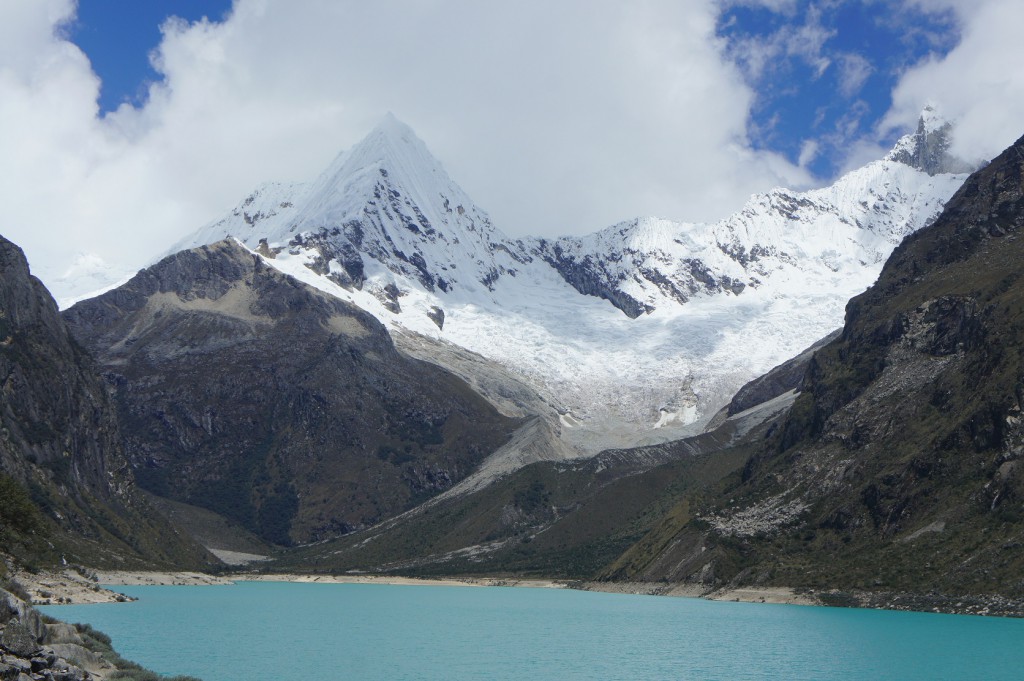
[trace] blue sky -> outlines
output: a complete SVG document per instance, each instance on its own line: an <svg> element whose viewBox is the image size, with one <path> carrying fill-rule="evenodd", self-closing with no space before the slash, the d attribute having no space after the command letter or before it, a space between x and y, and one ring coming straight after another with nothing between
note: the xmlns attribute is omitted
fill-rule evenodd
<svg viewBox="0 0 1024 681"><path fill-rule="evenodd" d="M460 186L511 236L585 234L646 214L692 222L719 220L742 208L749 196L780 185L800 189L823 185L845 170L882 157L898 135L911 129L927 102L955 121L954 152L978 162L992 157L1024 132L1023 2L1010 0L519 0L515 2L387 0L2 0L0 12L0 232L22 244L43 280L55 288L79 266L131 269L145 264L200 226L222 215L263 181L311 181L341 151L354 145L389 111L413 128Z"/></svg>
<svg viewBox="0 0 1024 681"><path fill-rule="evenodd" d="M714 33L724 41L723 55L739 68L756 96L750 111L749 138L752 148L778 152L823 180L835 176L845 166L849 142L870 133L892 105L891 93L902 72L924 58L944 56L960 39L955 15L951 10L926 12L919 7L890 2L849 2L797 0L793 2L720 4ZM70 28L70 38L85 52L102 81L99 102L101 112L113 111L125 101L137 107L144 103L149 84L163 78L151 65L149 55L161 42L160 26L171 16L190 22L223 20L231 9L231 0L79 0L77 19Z"/></svg>
<svg viewBox="0 0 1024 681"><path fill-rule="evenodd" d="M740 67L757 96L751 111L750 139L755 148L777 150L796 163L804 152L807 167L818 177L831 177L844 166L846 146L872 131L892 105L892 92L900 76L910 67L926 58L943 58L960 40L956 17L952 10L925 12L918 6L892 2L812 2L804 0L787 4L781 12L764 5L736 5L724 7L715 30L727 42L726 55Z"/></svg>
<svg viewBox="0 0 1024 681"><path fill-rule="evenodd" d="M114 110L125 101L137 106L145 100L148 84L162 77L150 64L149 53L159 45L161 38L160 26L171 16L190 22L199 21L205 17L212 21L221 21L231 8L231 0L79 0L76 20L69 27L69 38L85 52L91 61L93 69L102 80L99 101L102 112Z"/></svg>

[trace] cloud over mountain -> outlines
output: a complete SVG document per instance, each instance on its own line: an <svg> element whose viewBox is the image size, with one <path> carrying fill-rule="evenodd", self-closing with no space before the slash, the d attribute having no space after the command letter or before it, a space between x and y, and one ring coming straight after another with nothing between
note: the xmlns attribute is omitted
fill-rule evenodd
<svg viewBox="0 0 1024 681"><path fill-rule="evenodd" d="M96 102L102 84L85 54L69 40L76 10L74 0L11 0L0 8L0 229L23 244L36 270L48 283L57 279L85 252L115 265L139 266L192 229L218 215L251 186L269 178L298 181L312 176L338 152L361 138L385 111L395 111L429 141L448 170L508 234L587 233L621 220L651 214L687 220L715 220L739 208L749 195L777 184L808 185L808 172L775 152L751 147L750 118L756 94L725 50L715 25L724 5L706 0L652 0L643 4L543 3L364 3L315 0L238 0L224 22L167 22L152 61L162 80L151 85L146 104L101 115ZM957 152L969 147L983 158L1005 145L1024 108L1024 76L1008 67L1022 48L1011 31L1018 8L1006 0L975 3L929 0L914 5L958 13L964 41L944 58L912 67L900 83L887 125L912 127L924 99L931 99L961 124ZM845 73L852 92L869 65L853 60Z"/></svg>
<svg viewBox="0 0 1024 681"><path fill-rule="evenodd" d="M101 84L86 56L65 38L61 25L73 19L74 4L65 0L19 1L0 8L0 23L15 41L0 65L0 144L13 151L0 160L0 201L6 210L5 229L23 243L45 278L59 276L78 251L96 252L109 261L147 256L218 213L249 186L266 178L303 179L360 138L385 111L394 110L432 142L448 168L509 233L549 233L591 231L636 214L652 213L710 219L739 206L752 191L780 182L800 182L803 172L770 153L752 153L745 145L745 124L752 93L719 51L714 32L715 5L707 2L551 6L540 1L486 8L467 2L438 5L407 2L383 4L239 0L225 22L167 23L153 61L164 80L151 86L148 104L99 117L95 99Z"/></svg>

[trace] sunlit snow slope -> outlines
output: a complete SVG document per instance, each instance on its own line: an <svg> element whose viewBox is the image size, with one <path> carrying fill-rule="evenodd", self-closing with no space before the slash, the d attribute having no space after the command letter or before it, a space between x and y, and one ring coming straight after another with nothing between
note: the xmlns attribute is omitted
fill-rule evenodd
<svg viewBox="0 0 1024 681"><path fill-rule="evenodd" d="M904 137L889 156L844 176L831 187L805 192L778 189L752 197L741 211L715 224L692 224L645 217L581 238L511 240L502 234L447 174L412 131L389 114L365 140L341 156L313 183L298 185L263 185L225 217L199 230L178 245L184 249L234 236L285 272L367 309L392 329L404 329L461 346L494 360L536 387L560 414L564 437L587 450L668 440L692 431L724 404L741 384L792 356L841 324L846 301L873 282L888 254L905 235L930 222L967 176L947 153L949 126L928 109L916 133Z"/></svg>

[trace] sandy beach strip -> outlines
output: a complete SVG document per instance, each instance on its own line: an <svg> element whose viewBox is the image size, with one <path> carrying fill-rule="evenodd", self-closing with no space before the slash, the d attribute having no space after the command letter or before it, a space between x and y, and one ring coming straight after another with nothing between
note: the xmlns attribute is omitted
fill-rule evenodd
<svg viewBox="0 0 1024 681"><path fill-rule="evenodd" d="M728 588L710 592L694 585L653 582L597 582L548 579L524 579L512 577L453 577L423 578L392 575L358 574L325 575L290 573L237 573L220 576L197 572L109 570L98 570L86 577L74 570L18 574L17 578L37 604L84 604L132 601L115 590L119 586L229 586L239 582L276 582L342 584L376 584L410 586L495 587L579 589L589 591L625 594L701 598L712 600L807 605L819 605L819 601L811 595L801 594L784 587Z"/></svg>
<svg viewBox="0 0 1024 681"><path fill-rule="evenodd" d="M820 601L812 595L800 593L788 587L761 587L725 588L711 591L698 585L657 582L580 582L574 584L574 588L592 591L638 595L648 595L693 598L702 598L707 600L800 605L821 605Z"/></svg>
<svg viewBox="0 0 1024 681"><path fill-rule="evenodd" d="M231 585L235 581L233 577L223 577L197 572L153 571L111 571L97 570L95 574L99 583L108 586L216 586Z"/></svg>
<svg viewBox="0 0 1024 681"><path fill-rule="evenodd" d="M568 588L568 583L555 580L540 579L452 577L448 578L424 578L383 575L352 574L336 575L286 574L240 574L231 576L236 581L258 581L342 584L375 584L425 586L491 587L558 588Z"/></svg>
<svg viewBox="0 0 1024 681"><path fill-rule="evenodd" d="M711 600L768 603L798 605L821 605L820 601L812 595L797 592L791 588L783 587L752 587L750 588L726 588L705 595L704 597Z"/></svg>

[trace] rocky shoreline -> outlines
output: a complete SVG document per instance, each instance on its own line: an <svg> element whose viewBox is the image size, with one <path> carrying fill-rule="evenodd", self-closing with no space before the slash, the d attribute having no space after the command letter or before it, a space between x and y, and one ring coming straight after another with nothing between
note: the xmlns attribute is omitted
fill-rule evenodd
<svg viewBox="0 0 1024 681"><path fill-rule="evenodd" d="M621 582L483 577L424 578L388 575L350 574L341 575L236 573L218 576L195 572L148 571L97 571L86 576L70 570L60 572L18 573L17 580L25 589L35 604L86 604L134 600L110 588L122 585L229 586L237 582L257 581L475 587L564 588L612 593L700 598L720 601L881 609L988 616L1024 617L1024 600L995 595L950 596L934 593L881 592L797 589L771 586L753 587L726 587L712 591L699 585L658 582Z"/></svg>
<svg viewBox="0 0 1024 681"><path fill-rule="evenodd" d="M121 657L112 649L110 638L86 625L73 625L53 620L42 615L24 599L19 584L8 583L18 594L0 588L0 679L14 681L101 681L108 678L129 681L198 681L190 677L163 678Z"/></svg>
<svg viewBox="0 0 1024 681"><path fill-rule="evenodd" d="M988 594L961 596L951 596L935 593L881 592L848 592L833 590L814 593L821 605L840 607L850 607L949 614L1024 618L1024 600Z"/></svg>
<svg viewBox="0 0 1024 681"><path fill-rule="evenodd" d="M605 592L703 598L708 600L893 610L950 614L1009 617L1018 618L1024 617L1024 600L989 594L962 596L952 596L936 593L887 592L798 589L783 587L727 587L715 590L708 590L697 585L650 582L581 582L574 584L574 588Z"/></svg>

